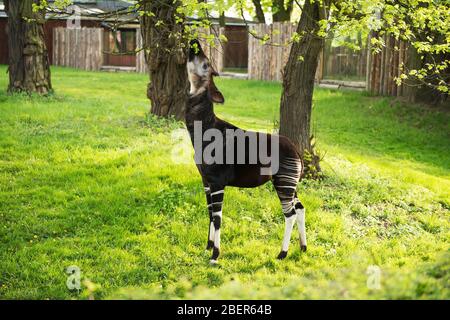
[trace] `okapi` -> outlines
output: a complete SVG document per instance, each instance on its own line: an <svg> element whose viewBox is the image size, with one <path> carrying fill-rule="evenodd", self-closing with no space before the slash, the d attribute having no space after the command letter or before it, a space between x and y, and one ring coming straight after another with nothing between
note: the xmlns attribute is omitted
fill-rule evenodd
<svg viewBox="0 0 450 320"><path fill-rule="evenodd" d="M284 259L287 255L292 229L297 219L301 251L306 251L305 209L297 197L296 188L301 177L303 165L300 155L293 143L286 137L277 134L277 149L272 142L273 135L242 130L231 124L218 118L214 112L213 103L224 104L224 97L213 82L213 77L218 75L211 65L197 40L193 40L190 44L187 66L188 75L190 84L190 91L186 109L185 122L195 149L195 140L201 137L201 150L196 149L195 156L198 170L202 178L210 219L207 248L212 250L211 263L217 263L220 252L220 232L222 217L222 205L224 197L224 190L226 186L249 188L260 186L271 180L280 200L285 220L285 228L281 251L278 255L277 259ZM253 133L257 141L267 143L267 149L271 156L271 164L264 163L259 157L255 163L250 161L256 151L251 145L250 139L245 139L244 146L240 148L233 145L233 149L226 149L230 142L229 133L238 130L249 136ZM214 130L220 134L223 142L220 152L227 157L227 162L221 161L216 162L206 161L203 156L203 152L214 142L202 138L209 130ZM274 168L273 157L274 152L278 152L278 170L269 170L263 173L264 169ZM226 153L228 152L234 153L229 157ZM238 162L239 158L246 161Z"/></svg>

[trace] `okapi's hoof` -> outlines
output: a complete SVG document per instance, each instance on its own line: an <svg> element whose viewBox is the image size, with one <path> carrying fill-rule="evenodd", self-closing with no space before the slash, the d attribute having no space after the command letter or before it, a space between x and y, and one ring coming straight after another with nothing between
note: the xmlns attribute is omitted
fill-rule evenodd
<svg viewBox="0 0 450 320"><path fill-rule="evenodd" d="M214 247L213 250L211 259L211 263L212 261L216 261L216 264L220 253L220 250L218 248Z"/></svg>
<svg viewBox="0 0 450 320"><path fill-rule="evenodd" d="M214 242L210 240L209 239L207 245L206 250L209 250L213 248L214 246Z"/></svg>
<svg viewBox="0 0 450 320"><path fill-rule="evenodd" d="M307 250L307 246L305 245L301 245L300 248L302 252L306 252Z"/></svg>
<svg viewBox="0 0 450 320"><path fill-rule="evenodd" d="M277 259L282 260L285 258L286 258L287 254L287 251L281 251L278 256Z"/></svg>

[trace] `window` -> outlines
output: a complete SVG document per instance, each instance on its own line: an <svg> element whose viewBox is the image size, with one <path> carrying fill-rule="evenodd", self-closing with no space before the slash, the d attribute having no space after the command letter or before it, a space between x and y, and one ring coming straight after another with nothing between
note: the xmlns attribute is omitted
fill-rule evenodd
<svg viewBox="0 0 450 320"><path fill-rule="evenodd" d="M124 29L120 30L114 31L109 31L107 41L107 48L106 48L109 53L118 54L134 54L136 47L136 30Z"/></svg>

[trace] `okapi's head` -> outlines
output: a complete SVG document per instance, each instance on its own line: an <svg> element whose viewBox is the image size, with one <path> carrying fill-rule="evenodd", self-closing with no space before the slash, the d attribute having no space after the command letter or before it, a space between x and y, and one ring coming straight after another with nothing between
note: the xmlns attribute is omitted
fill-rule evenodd
<svg viewBox="0 0 450 320"><path fill-rule="evenodd" d="M198 40L192 40L190 43L187 67L188 76L190 84L190 95L195 96L207 91L208 95L212 102L219 103L224 103L224 98L222 94L215 85L213 79L214 76L219 76L212 66L209 60L204 53Z"/></svg>

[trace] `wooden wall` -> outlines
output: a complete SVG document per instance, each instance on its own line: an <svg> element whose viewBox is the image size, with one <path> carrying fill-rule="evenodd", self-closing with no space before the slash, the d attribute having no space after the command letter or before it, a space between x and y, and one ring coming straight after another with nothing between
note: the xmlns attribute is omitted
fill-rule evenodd
<svg viewBox="0 0 450 320"><path fill-rule="evenodd" d="M53 65L66 66L86 70L100 70L103 64L103 28L82 28L78 29L56 28L53 31L54 42L53 55Z"/></svg>
<svg viewBox="0 0 450 320"><path fill-rule="evenodd" d="M56 28L64 28L68 25L66 20L61 20L51 19L46 21L44 25L44 32L46 45L48 52L50 63L53 64L53 54L54 34L53 30ZM81 23L81 27L87 27L89 28L100 27L100 22L91 20L82 20Z"/></svg>
<svg viewBox="0 0 450 320"><path fill-rule="evenodd" d="M223 64L224 68L248 68L248 42L249 36L248 31L246 26L233 26L229 25L231 26L226 26L222 32L226 35L227 41L224 45L224 53L223 57L224 59Z"/></svg>
<svg viewBox="0 0 450 320"><path fill-rule="evenodd" d="M367 68L367 45L358 44L362 47L361 50L356 51L344 46L333 47L329 44L326 44L324 50L323 78L361 81L365 81Z"/></svg>
<svg viewBox="0 0 450 320"><path fill-rule="evenodd" d="M297 25L290 23L280 22L276 22L270 25L260 24L251 25L250 32L255 32L259 37L267 34L271 35L271 45L262 45L260 40L250 35L248 43L248 79L271 81L282 81L284 67L288 60L291 46L290 41L293 34L296 30ZM320 54L318 67L315 76L317 82L322 79L323 68L322 63L324 54Z"/></svg>
<svg viewBox="0 0 450 320"><path fill-rule="evenodd" d="M118 29L116 34L111 30L106 29L103 33L104 37L103 49L104 51L103 62L105 66L111 66L130 67L132 68L136 66L136 54L134 51L137 45L137 38L136 34L137 30L136 28L128 28L124 29ZM121 41L114 41L118 39Z"/></svg>
<svg viewBox="0 0 450 320"><path fill-rule="evenodd" d="M267 34L272 34L272 43L275 45L262 45L260 40L249 34L248 47L248 78L252 79L270 81L282 81L282 71L288 59L291 45L285 45L288 44L294 31L296 30L296 26L290 23L277 22L270 25L262 24L255 24L250 27L250 32L253 32L261 36ZM276 44L280 46L275 46Z"/></svg>
<svg viewBox="0 0 450 320"><path fill-rule="evenodd" d="M366 86L367 90L376 95L405 96L407 93L403 84L398 86L395 81L395 77L399 77L402 72L401 67L403 63L406 63L408 47L407 43L404 41L395 39L394 37L385 35L383 39L385 43L385 47L378 53L373 55L369 55L369 65L367 69Z"/></svg>

